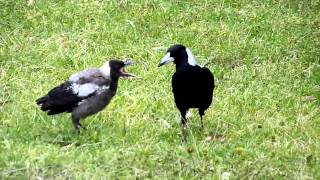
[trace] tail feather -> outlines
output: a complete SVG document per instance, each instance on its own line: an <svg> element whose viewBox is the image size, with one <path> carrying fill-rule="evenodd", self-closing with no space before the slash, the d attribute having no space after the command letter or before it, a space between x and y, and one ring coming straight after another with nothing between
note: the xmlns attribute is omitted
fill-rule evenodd
<svg viewBox="0 0 320 180"><path fill-rule="evenodd" d="M48 96L44 96L36 100L37 105L39 105L41 109L41 110L46 111L50 109L50 97Z"/></svg>
<svg viewBox="0 0 320 180"><path fill-rule="evenodd" d="M36 100L37 105L39 105L39 106L42 111L46 111L48 115L52 115L61 113L66 112L70 112L74 106L73 106L70 104L62 104L58 102L54 99L47 95Z"/></svg>
<svg viewBox="0 0 320 180"><path fill-rule="evenodd" d="M69 82L65 82L49 91L48 94L36 100L36 104L40 106L41 111L46 111L48 115L52 115L61 113L66 112L71 112L73 108L77 106L78 102L82 100L83 99L79 97L75 94L69 88L71 84Z"/></svg>
<svg viewBox="0 0 320 180"><path fill-rule="evenodd" d="M46 101L47 96L44 96L36 100L36 102L39 106L40 105Z"/></svg>

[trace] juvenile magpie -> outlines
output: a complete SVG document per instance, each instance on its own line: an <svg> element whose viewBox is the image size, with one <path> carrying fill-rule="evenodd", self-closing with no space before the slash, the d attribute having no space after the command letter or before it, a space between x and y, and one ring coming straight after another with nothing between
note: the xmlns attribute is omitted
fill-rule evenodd
<svg viewBox="0 0 320 180"><path fill-rule="evenodd" d="M209 107L212 102L214 86L214 77L208 68L198 66L194 57L190 50L184 46L179 44L177 44L170 47L167 51L167 53L161 60L159 67L170 62L174 62L176 66L176 71L172 77L172 89L175 101L175 103L181 114L181 122L184 128L187 122L186 115L188 109L193 108L197 108L201 119L201 125L203 129L202 117L205 113L205 110Z"/></svg>
<svg viewBox="0 0 320 180"><path fill-rule="evenodd" d="M119 77L124 76L122 77L134 76L134 75L126 72L124 68L126 66L132 64L132 61L109 60L101 68L90 68L74 74L70 76L68 80L51 90L44 96L36 100L36 103L40 106L41 110L46 111L48 115L52 115L67 112L71 112L72 123L77 131L81 127L80 120L83 119L100 111L106 107L116 93L118 84Z"/></svg>

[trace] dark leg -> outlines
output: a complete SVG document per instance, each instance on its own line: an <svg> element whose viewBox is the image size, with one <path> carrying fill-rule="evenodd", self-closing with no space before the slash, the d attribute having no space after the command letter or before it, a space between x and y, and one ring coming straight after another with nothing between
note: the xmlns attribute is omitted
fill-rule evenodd
<svg viewBox="0 0 320 180"><path fill-rule="evenodd" d="M78 118L73 115L72 116L72 122L75 128L78 132L80 132L80 128L82 128L82 126L79 121L80 121L80 118Z"/></svg>
<svg viewBox="0 0 320 180"><path fill-rule="evenodd" d="M184 142L188 141L187 140L187 136L186 138L187 134L187 130L186 127L187 123L186 125L187 121L186 116L187 110L180 110L181 114L181 120L182 136Z"/></svg>
<svg viewBox="0 0 320 180"><path fill-rule="evenodd" d="M202 117L202 115L200 115L201 121L201 127L203 130L204 127Z"/></svg>
<svg viewBox="0 0 320 180"><path fill-rule="evenodd" d="M204 111L200 109L199 108L199 113L201 120L201 126L202 130L204 127L203 123L203 119Z"/></svg>
<svg viewBox="0 0 320 180"><path fill-rule="evenodd" d="M83 129L86 130L86 126L85 128L80 122L78 122L78 126Z"/></svg>

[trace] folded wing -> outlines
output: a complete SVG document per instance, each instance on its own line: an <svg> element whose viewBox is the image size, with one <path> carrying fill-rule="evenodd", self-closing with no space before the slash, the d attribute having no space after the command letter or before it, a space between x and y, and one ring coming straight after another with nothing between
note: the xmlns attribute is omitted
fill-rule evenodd
<svg viewBox="0 0 320 180"><path fill-rule="evenodd" d="M98 69L89 69L75 74L70 76L69 80L63 83L49 91L48 94L36 100L36 103L40 106L42 111L47 111L48 115L58 114L64 112L70 112L76 107L84 100L90 97L95 95L97 93L102 90L104 91L108 90L111 80L102 75Z"/></svg>

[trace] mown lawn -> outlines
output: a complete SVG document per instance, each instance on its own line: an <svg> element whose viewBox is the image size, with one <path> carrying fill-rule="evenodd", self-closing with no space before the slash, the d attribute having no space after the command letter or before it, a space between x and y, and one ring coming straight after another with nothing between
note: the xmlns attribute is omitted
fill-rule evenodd
<svg viewBox="0 0 320 180"><path fill-rule="evenodd" d="M0 177L4 179L70 178L81 179L117 178L121 179L148 178L161 178L252 179L320 179L320 170L320 5L320 0L284 1L253 1L241 0L207 1L203 0L191 1L131 1L127 0L111 1L58 1L32 0L26 1L0 0ZM48 90L66 79L73 73L91 66L99 66L111 58L132 58L137 64L127 69L140 77L134 80L121 79L117 95L103 112L86 119L83 123L88 129L77 136L74 130L69 115L65 114L49 117L36 107L35 99L45 94ZM175 43L182 43L191 49L200 64L211 63L207 66L215 73L217 86L213 105L206 111L205 127L202 131L197 111L190 111L188 143L182 143L179 123L180 117L174 103L171 91L171 76L175 70L173 65L158 69L157 65L168 47Z"/></svg>

